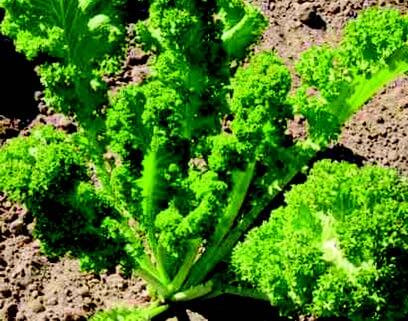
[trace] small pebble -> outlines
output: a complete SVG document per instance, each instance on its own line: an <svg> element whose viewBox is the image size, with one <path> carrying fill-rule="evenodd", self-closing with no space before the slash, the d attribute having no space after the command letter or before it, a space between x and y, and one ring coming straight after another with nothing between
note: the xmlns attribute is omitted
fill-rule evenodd
<svg viewBox="0 0 408 321"><path fill-rule="evenodd" d="M11 290L6 286L1 286L0 289L0 297L7 298L9 298L12 294Z"/></svg>
<svg viewBox="0 0 408 321"><path fill-rule="evenodd" d="M46 305L53 306L57 305L58 303L58 299L55 297L51 297L46 301Z"/></svg>
<svg viewBox="0 0 408 321"><path fill-rule="evenodd" d="M82 289L81 287L78 291L78 294L82 297L88 297L90 296L90 292L88 288L84 287Z"/></svg>
<svg viewBox="0 0 408 321"><path fill-rule="evenodd" d="M388 158L390 161L394 161L398 160L399 156L399 153L397 151L393 150L394 151L390 151L388 155Z"/></svg>
<svg viewBox="0 0 408 321"><path fill-rule="evenodd" d="M13 234L18 235L22 234L22 233L24 229L24 222L22 220L18 219L10 224L10 229Z"/></svg>
<svg viewBox="0 0 408 321"><path fill-rule="evenodd" d="M29 305L31 309L34 313L39 313L45 311L45 307L43 305L39 300L34 300L36 301L31 302Z"/></svg>

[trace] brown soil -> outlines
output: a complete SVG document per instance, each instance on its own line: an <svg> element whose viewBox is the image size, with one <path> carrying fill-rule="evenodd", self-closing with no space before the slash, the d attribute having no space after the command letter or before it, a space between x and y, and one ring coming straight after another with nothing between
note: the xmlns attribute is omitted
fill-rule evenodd
<svg viewBox="0 0 408 321"><path fill-rule="evenodd" d="M100 275L80 272L78 261L67 256L57 261L51 261L41 254L40 245L32 237L33 223L30 214L23 208L11 203L0 195L0 321L59 321L84 320L98 310L117 305L146 305L149 299L144 282L135 277L127 278L118 270ZM271 0L265 1L256 0L252 2L260 7L270 20L269 27L256 50L276 50L291 67L301 52L312 45L326 42L335 43L339 38L339 33L346 21L355 17L362 8L374 5L391 6L408 13L408 0L338 0L334 1L320 0ZM401 173L408 174L408 78L404 78L390 85L367 104L344 128L339 143L331 152L338 158L345 151L365 163L371 163L397 168ZM202 321L233 320L277 320L275 311L259 304L221 298L202 305L192 305L192 309L204 315L182 309L178 313L178 320ZM148 72L144 64L148 58L132 47L122 74L114 79L106 79L111 86L119 86L129 82L140 82ZM20 114L20 110L2 106L0 113L0 146L5 139L18 135L29 119L34 119L35 115ZM75 124L59 115L55 115L40 103L41 114L35 121L51 123L68 131L75 131ZM10 49L10 44L0 39L0 52ZM3 96L11 90L6 81L0 85ZM33 98L37 85L27 86L32 89L28 94ZM168 320L177 320L175 316L167 315ZM41 101L41 95L37 95L37 99ZM226 316L226 306L230 309Z"/></svg>
<svg viewBox="0 0 408 321"><path fill-rule="evenodd" d="M403 174L408 175L408 78L406 77L391 84L381 93L373 99L347 123L343 131L340 139L340 143L365 159L364 163L378 164L384 166L396 168Z"/></svg>
<svg viewBox="0 0 408 321"><path fill-rule="evenodd" d="M86 316L97 310L118 305L145 305L149 300L144 283L140 279L123 277L120 270L99 275L88 273L80 273L78 260L66 257L54 263L41 254L39 242L34 240L32 236L33 224L32 219L25 209L9 202L1 195L0 203L0 307L4 321L29 321L86 320Z"/></svg>

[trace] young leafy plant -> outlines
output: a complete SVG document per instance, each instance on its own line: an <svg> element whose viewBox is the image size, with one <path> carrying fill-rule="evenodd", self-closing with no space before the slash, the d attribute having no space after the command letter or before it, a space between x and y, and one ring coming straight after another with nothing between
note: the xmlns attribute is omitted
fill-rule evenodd
<svg viewBox="0 0 408 321"><path fill-rule="evenodd" d="M335 163L325 160L315 164L305 184L294 186L285 196L286 206L273 211L269 220L260 227L252 230L243 242L234 249L231 263L241 279L247 281L267 295L272 304L279 307L282 313L288 315L341 316L356 320L403 320L408 312L407 290L408 278L406 263L408 252L408 179L399 177L394 170L368 166L360 169L353 165L345 163Z"/></svg>
<svg viewBox="0 0 408 321"><path fill-rule="evenodd" d="M150 75L141 85L130 84L114 92L108 92L102 76L117 71L125 47L123 43L125 1L83 0L0 0L0 4L6 12L1 31L15 40L17 48L31 59L45 60L38 70L46 92L45 99L50 106L75 118L80 126L75 134L67 135L46 126L38 128L28 137L20 137L9 141L0 151L0 187L11 199L25 203L37 219L36 234L47 254L58 255L68 252L80 258L83 267L99 270L120 264L140 275L149 283L154 297L164 304L225 293L259 296L254 290L231 286L217 266L231 255L233 248L256 219L298 172L303 170L313 156L336 138L343 123L383 86L408 71L407 39L408 20L397 11L371 9L349 24L338 47L311 48L299 60L298 71L302 81L300 89L290 96L291 74L274 52L263 52L246 56L266 26L266 20L257 9L240 0L150 0L149 18L136 24L137 41L155 56L149 61ZM308 136L294 143L286 133L288 121L299 113L308 120ZM95 320L124 318L127 310L118 310L95 316ZM150 313L135 312L142 321L162 311L163 306ZM315 89L316 95L308 96L309 88Z"/></svg>

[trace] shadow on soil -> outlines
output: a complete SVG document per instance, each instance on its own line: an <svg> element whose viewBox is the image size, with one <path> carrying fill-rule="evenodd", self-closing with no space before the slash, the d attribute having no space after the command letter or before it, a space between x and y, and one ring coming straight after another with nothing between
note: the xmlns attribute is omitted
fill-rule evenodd
<svg viewBox="0 0 408 321"><path fill-rule="evenodd" d="M338 144L328 149L318 153L314 159L310 163L310 168L316 162L323 159L329 159L333 161L344 161L355 164L360 167L364 165L363 162L367 160L366 158L353 152L352 150L342 145Z"/></svg>
<svg viewBox="0 0 408 321"><path fill-rule="evenodd" d="M149 16L149 1L147 0L140 0L138 1L128 0L126 4L125 17L125 21L128 23L135 23L140 20L144 20L148 18Z"/></svg>
<svg viewBox="0 0 408 321"><path fill-rule="evenodd" d="M0 34L0 68L1 72L0 81L0 93L1 97L0 114L11 119L20 119L23 125L28 124L38 113L37 104L34 98L34 93L40 89L41 85L38 77L34 71L34 64L29 62L22 54L16 52L14 45L10 39ZM0 11L0 23L3 19L4 11Z"/></svg>
<svg viewBox="0 0 408 321"><path fill-rule="evenodd" d="M213 299L193 302L187 305L180 305L173 308L153 320L154 321L201 321L205 320L210 321L294 321L298 319L291 319L280 317L277 309L273 307L267 302L230 295L224 295ZM319 321L348 321L347 319L341 318L320 318ZM304 317L300 317L299 320L312 321L317 319ZM192 311L189 316L186 310Z"/></svg>
<svg viewBox="0 0 408 321"><path fill-rule="evenodd" d="M241 321L284 321L285 319L279 318L277 310L271 307L269 303L266 302L229 295L224 295L213 299L192 302L187 305L180 304L169 310L161 316L157 317L154 321L164 321L176 317L174 320L181 321L199 321L203 320L203 317L209 321L224 321L228 320ZM192 317L187 314L186 309L190 310L197 313L202 316Z"/></svg>

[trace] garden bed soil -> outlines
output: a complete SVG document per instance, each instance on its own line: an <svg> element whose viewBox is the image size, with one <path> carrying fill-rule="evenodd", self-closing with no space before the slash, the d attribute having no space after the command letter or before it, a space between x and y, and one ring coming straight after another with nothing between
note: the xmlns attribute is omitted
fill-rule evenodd
<svg viewBox="0 0 408 321"><path fill-rule="evenodd" d="M0 321L62 321L85 320L96 311L117 305L146 306L150 299L144 283L141 279L125 277L119 269L99 275L80 272L78 260L66 256L57 261L50 260L41 254L40 245L32 236L34 223L30 214L22 207L7 200L4 196L0 194ZM404 175L408 175L408 76L391 84L369 102L344 128L338 144L325 153L324 157L343 159L395 168ZM260 7L270 21L269 26L256 50L276 50L293 71L293 63L302 51L314 44L335 43L339 40L339 32L347 21L354 18L361 9L374 5L390 6L408 13L408 0L324 1L290 0L272 1L251 1ZM0 36L0 62L2 69L0 88L2 103L0 111L0 145L8 138L25 133L35 123L50 123L67 131L75 131L75 124L62 116L53 114L41 101L39 81L32 72L33 66L25 61L23 57L15 53L9 40ZM266 321L279 320L276 311L265 303L231 297L221 297L207 302L193 303L188 307L177 307L159 319L163 320L196 321L241 320ZM128 82L138 82L148 74L145 56L132 47L121 76L109 80L113 89ZM314 320L300 316L300 320ZM16 95L16 87L21 91Z"/></svg>

